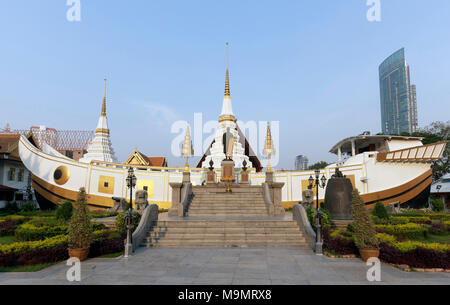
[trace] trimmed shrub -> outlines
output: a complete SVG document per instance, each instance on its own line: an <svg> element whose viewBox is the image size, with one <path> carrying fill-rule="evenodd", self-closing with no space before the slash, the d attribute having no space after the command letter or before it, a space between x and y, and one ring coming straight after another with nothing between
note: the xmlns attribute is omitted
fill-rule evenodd
<svg viewBox="0 0 450 305"><path fill-rule="evenodd" d="M388 245L384 243L381 243L380 248L380 259L388 263L397 264L399 265L404 264L408 265L414 268L439 268L450 269L450 251L442 252L443 253L433 250L419 247L409 251L404 252L399 250L395 247Z"/></svg>
<svg viewBox="0 0 450 305"><path fill-rule="evenodd" d="M30 201L26 201L28 202L25 202L22 206L20 211L23 212L32 212L37 210L37 208L34 202Z"/></svg>
<svg viewBox="0 0 450 305"><path fill-rule="evenodd" d="M12 236L17 228L17 226L29 220L30 219L25 217L21 216L12 215L7 217L0 220L0 236Z"/></svg>
<svg viewBox="0 0 450 305"><path fill-rule="evenodd" d="M13 235L17 227L17 222L11 219L8 219L0 221L0 236L9 236Z"/></svg>
<svg viewBox="0 0 450 305"><path fill-rule="evenodd" d="M365 206L359 194L358 190L355 189L352 194L352 206L353 222L355 243L358 249L374 249L378 248L378 241L376 237L376 232L374 223L369 212Z"/></svg>
<svg viewBox="0 0 450 305"><path fill-rule="evenodd" d="M410 216L406 217L391 217L391 224L404 224L408 223L427 224L431 224L432 222L430 217L424 216Z"/></svg>
<svg viewBox="0 0 450 305"><path fill-rule="evenodd" d="M101 211L91 211L90 214L90 218L103 218L117 216L118 214L117 212Z"/></svg>
<svg viewBox="0 0 450 305"><path fill-rule="evenodd" d="M324 209L321 209L323 217L321 221L321 224L322 228L327 228L331 227L331 219L330 215L328 211ZM312 208L307 208L306 210L308 219L314 231L316 231L315 223L316 209Z"/></svg>
<svg viewBox="0 0 450 305"><path fill-rule="evenodd" d="M55 215L57 219L65 221L67 221L71 218L73 211L73 206L71 201L65 201L65 202L61 204L57 207Z"/></svg>
<svg viewBox="0 0 450 305"><path fill-rule="evenodd" d="M432 205L434 211L440 212L444 210L444 204L442 199L440 198L436 198L431 201L431 205Z"/></svg>
<svg viewBox="0 0 450 305"><path fill-rule="evenodd" d="M438 235L447 235L448 233L448 227L443 223L433 223L429 229L429 233L431 234Z"/></svg>
<svg viewBox="0 0 450 305"><path fill-rule="evenodd" d="M124 251L124 239L122 238L114 238L112 239L108 239L99 241L95 241L91 244L90 248L89 257L93 257Z"/></svg>
<svg viewBox="0 0 450 305"><path fill-rule="evenodd" d="M388 212L387 211L385 207L381 202L377 202L374 209L372 211L372 215L379 217L377 218L388 220L389 218Z"/></svg>
<svg viewBox="0 0 450 305"><path fill-rule="evenodd" d="M448 231L450 231L450 221L444 221L443 223Z"/></svg>
<svg viewBox="0 0 450 305"><path fill-rule="evenodd" d="M67 242L67 235L63 235L47 239L43 241L23 242L18 242L8 245L0 245L0 266L9 267L30 265L60 261L68 259ZM106 254L115 253L123 250L124 246L123 241L123 237L116 232L109 231L102 234L98 234L97 238L91 245L89 257L94 257Z"/></svg>
<svg viewBox="0 0 450 305"><path fill-rule="evenodd" d="M355 244L352 238L345 235L345 233L336 231L330 232L329 228L325 227L322 231L323 237L323 248L334 254L343 255L356 254L358 253L358 249Z"/></svg>
<svg viewBox="0 0 450 305"><path fill-rule="evenodd" d="M402 240L406 240L410 239L414 240L426 238L428 232L427 228L421 225L413 223L407 223L409 224L395 225L376 225L376 231L379 233L385 233L393 235Z"/></svg>
<svg viewBox="0 0 450 305"><path fill-rule="evenodd" d="M96 222L92 222L94 223L91 223L94 233L95 231L104 230L108 228L104 225L104 224Z"/></svg>
<svg viewBox="0 0 450 305"><path fill-rule="evenodd" d="M122 212L118 214L115 221L116 223L116 227L119 232L122 233L126 232L125 218L126 212ZM134 232L139 224L141 217L141 215L135 211L134 212L134 209L132 213L135 218L134 219L134 226L132 230Z"/></svg>
<svg viewBox="0 0 450 305"><path fill-rule="evenodd" d="M40 249L52 248L61 245L67 245L67 235L60 235L54 237L43 240L36 241L16 242L11 244L5 245L0 245L0 254L12 253L19 253L31 250Z"/></svg>
<svg viewBox="0 0 450 305"><path fill-rule="evenodd" d="M15 230L15 235L17 240L22 241L30 241L43 240L47 238L65 234L67 234L67 226L63 225L59 226L36 226L29 223L25 223Z"/></svg>
<svg viewBox="0 0 450 305"><path fill-rule="evenodd" d="M86 205L86 194L84 188L80 188L78 195L77 201L71 218L68 229L68 244L71 249L78 249L87 247L90 245L92 238L92 228Z"/></svg>

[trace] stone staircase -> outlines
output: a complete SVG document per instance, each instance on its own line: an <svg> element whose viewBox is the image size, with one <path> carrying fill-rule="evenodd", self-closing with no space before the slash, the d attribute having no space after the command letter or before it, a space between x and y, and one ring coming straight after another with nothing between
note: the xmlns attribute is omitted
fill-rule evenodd
<svg viewBox="0 0 450 305"><path fill-rule="evenodd" d="M262 193L258 192L241 193L227 193L223 192L219 193L197 192L194 191L194 195L190 205L186 216L193 217L255 217L268 216L266 205L264 201Z"/></svg>
<svg viewBox="0 0 450 305"><path fill-rule="evenodd" d="M160 247L286 247L309 247L298 224L289 217L279 216L269 216L263 194L263 188L259 186L238 186L232 188L232 193L226 193L224 186L193 186L191 200L184 217L174 216L160 216L158 220L152 224L140 246L149 248Z"/></svg>
<svg viewBox="0 0 450 305"><path fill-rule="evenodd" d="M142 245L147 248L160 247L307 247L308 245L296 222L292 221L267 220L261 221L198 221L188 221L190 220L178 221L169 220L167 221L159 221L152 227Z"/></svg>

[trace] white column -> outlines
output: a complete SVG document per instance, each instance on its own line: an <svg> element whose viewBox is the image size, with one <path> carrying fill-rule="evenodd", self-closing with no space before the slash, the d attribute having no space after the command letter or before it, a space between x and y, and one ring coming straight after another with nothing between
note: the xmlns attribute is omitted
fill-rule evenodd
<svg viewBox="0 0 450 305"><path fill-rule="evenodd" d="M351 140L352 150L352 156L355 156L356 155L355 140Z"/></svg>
<svg viewBox="0 0 450 305"><path fill-rule="evenodd" d="M342 153L341 146L339 146L338 149L338 161L342 161Z"/></svg>

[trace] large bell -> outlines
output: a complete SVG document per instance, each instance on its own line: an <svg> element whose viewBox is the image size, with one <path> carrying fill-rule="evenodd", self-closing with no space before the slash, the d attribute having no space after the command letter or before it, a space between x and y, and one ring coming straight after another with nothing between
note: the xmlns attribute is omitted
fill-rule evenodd
<svg viewBox="0 0 450 305"><path fill-rule="evenodd" d="M329 180L327 184L325 195L324 208L330 212L330 215L333 220L352 220L352 195L353 187L351 181L347 178L337 169L336 174L332 176Z"/></svg>

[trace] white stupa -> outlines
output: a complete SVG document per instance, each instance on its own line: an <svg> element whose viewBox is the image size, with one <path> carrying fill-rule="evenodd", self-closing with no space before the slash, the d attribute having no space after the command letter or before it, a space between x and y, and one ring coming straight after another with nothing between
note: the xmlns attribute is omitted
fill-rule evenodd
<svg viewBox="0 0 450 305"><path fill-rule="evenodd" d="M249 158L245 153L245 149L242 143L245 143L245 138L240 139L242 134L240 131L236 123L236 119L233 113L230 92L229 78L228 61L228 42L227 44L227 66L226 71L225 92L223 100L222 109L219 119L218 127L215 136L214 141L208 150L201 166L204 168L210 167L210 162L212 159L214 168L221 168L221 163L226 157L225 147L228 140L232 136L235 140L231 158L234 162L236 168L242 168L244 160L246 161L246 168L252 168L252 163Z"/></svg>
<svg viewBox="0 0 450 305"><path fill-rule="evenodd" d="M85 163L89 163L94 160L100 161L111 162L117 162L111 142L110 137L110 132L108 126L106 112L106 78L105 83L104 96L102 106L102 111L98 121L97 127L95 132L95 136L91 143L88 145L87 152L79 161Z"/></svg>

